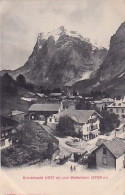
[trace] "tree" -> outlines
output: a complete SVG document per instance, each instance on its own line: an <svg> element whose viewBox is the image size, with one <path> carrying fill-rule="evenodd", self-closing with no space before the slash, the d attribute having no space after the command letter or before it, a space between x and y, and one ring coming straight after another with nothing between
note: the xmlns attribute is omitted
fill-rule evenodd
<svg viewBox="0 0 125 195"><path fill-rule="evenodd" d="M1 79L1 89L3 93L7 93L11 95L17 94L16 93L17 91L15 81L8 73L5 73Z"/></svg>
<svg viewBox="0 0 125 195"><path fill-rule="evenodd" d="M47 159L49 159L51 161L54 151L53 143L51 142L48 143L47 152L47 156L46 154Z"/></svg>
<svg viewBox="0 0 125 195"><path fill-rule="evenodd" d="M77 96L77 93L74 89L73 94L73 96Z"/></svg>
<svg viewBox="0 0 125 195"><path fill-rule="evenodd" d="M24 76L20 74L16 77L17 86L18 85L20 87L24 87L25 89L26 84L26 80Z"/></svg>
<svg viewBox="0 0 125 195"><path fill-rule="evenodd" d="M82 99L80 100L76 103L76 109L81 110L90 110L91 108L91 103L88 101L86 101Z"/></svg>
<svg viewBox="0 0 125 195"><path fill-rule="evenodd" d="M109 132L110 132L119 126L120 122L117 115L113 113L110 114L108 111L104 110L101 111L101 116L103 117L100 121L100 130L103 134Z"/></svg>
<svg viewBox="0 0 125 195"><path fill-rule="evenodd" d="M61 93L61 89L59 88L55 88L51 91L54 93Z"/></svg>
<svg viewBox="0 0 125 195"><path fill-rule="evenodd" d="M56 128L57 134L61 135L62 136L74 136L75 133L74 122L69 116L64 116L60 118L59 121L59 122Z"/></svg>

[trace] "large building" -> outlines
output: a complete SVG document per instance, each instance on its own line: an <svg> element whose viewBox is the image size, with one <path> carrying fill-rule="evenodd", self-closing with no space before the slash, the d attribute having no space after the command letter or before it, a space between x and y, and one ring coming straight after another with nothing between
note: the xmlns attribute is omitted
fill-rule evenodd
<svg viewBox="0 0 125 195"><path fill-rule="evenodd" d="M98 110L102 110L106 108L108 107L106 106L112 105L110 104L114 103L115 100L114 100L110 98L103 98L102 100L98 100L94 101L95 106L98 108L100 109Z"/></svg>
<svg viewBox="0 0 125 195"><path fill-rule="evenodd" d="M43 116L46 118L53 114L55 114L61 111L62 109L62 104L33 104L28 110L29 118L32 120L41 120L41 117L43 120Z"/></svg>
<svg viewBox="0 0 125 195"><path fill-rule="evenodd" d="M116 113L114 114L118 115L119 119L121 120L125 120L125 103L124 103L120 101L115 101L115 102L108 106L107 105L107 110L111 113Z"/></svg>
<svg viewBox="0 0 125 195"><path fill-rule="evenodd" d="M47 122L48 125L53 124L58 124L60 117L67 116L69 116L74 122L74 126L77 133L82 133L83 137L83 139L87 141L88 140L97 137L99 133L100 127L100 118L102 118L96 111L92 110L76 110L72 108L70 108L68 109L56 114L51 115L53 116L48 117Z"/></svg>
<svg viewBox="0 0 125 195"><path fill-rule="evenodd" d="M95 151L96 155L96 166L97 168L116 169L118 170L119 169L125 168L125 139L119 138L117 137L113 139L108 141L104 140Z"/></svg>

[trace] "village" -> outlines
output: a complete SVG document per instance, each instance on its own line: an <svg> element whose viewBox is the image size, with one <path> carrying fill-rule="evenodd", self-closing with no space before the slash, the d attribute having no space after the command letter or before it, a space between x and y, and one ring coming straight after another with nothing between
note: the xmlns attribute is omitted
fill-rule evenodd
<svg viewBox="0 0 125 195"><path fill-rule="evenodd" d="M65 94L62 92L58 93L51 93L48 95L41 93L31 93L29 97L21 97L22 101L27 101L31 103L29 109L25 112L18 110L13 110L11 114L7 115L1 115L1 150L3 150L13 145L12 138L14 134L16 134L16 129L24 120L31 121L37 123L45 130L47 134L57 139L59 143L59 149L53 155L51 159L51 163L55 166L62 166L67 164L71 170L76 170L78 164L84 168L82 169L90 169L94 168L99 169L101 168L106 169L115 169L117 170L125 168L125 98L120 99L104 98L100 100L93 100L93 97L84 97L78 93L74 95L69 92ZM111 131L105 131L102 126L103 120L102 112L112 114L114 113L117 118L119 122ZM104 122L108 124L108 120ZM80 107L81 103L83 105Z"/></svg>

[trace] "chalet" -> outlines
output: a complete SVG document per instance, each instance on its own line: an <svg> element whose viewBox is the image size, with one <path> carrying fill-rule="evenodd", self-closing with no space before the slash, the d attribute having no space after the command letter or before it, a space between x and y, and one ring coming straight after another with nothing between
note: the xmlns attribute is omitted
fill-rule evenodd
<svg viewBox="0 0 125 195"><path fill-rule="evenodd" d="M105 98L101 100L94 101L95 106L98 108L100 109L98 110L102 110L105 109L105 108L113 103L114 103L115 100L114 100L110 98Z"/></svg>
<svg viewBox="0 0 125 195"><path fill-rule="evenodd" d="M99 168L114 169L118 170L119 169L125 168L125 139L120 138L116 137L114 139L107 141L103 141L103 143L99 145L99 147L95 150L96 156L96 167Z"/></svg>
<svg viewBox="0 0 125 195"><path fill-rule="evenodd" d="M9 115L12 119L20 122L24 120L25 118L26 113L22 111L17 110L13 110L15 111L12 111L11 115Z"/></svg>
<svg viewBox="0 0 125 195"><path fill-rule="evenodd" d="M38 102L42 103L46 103L48 100L48 96L44 95L46 94L41 93L37 93L34 95L34 99Z"/></svg>
<svg viewBox="0 0 125 195"><path fill-rule="evenodd" d="M34 120L41 120L41 118L43 118L44 115L45 118L51 116L49 115L55 114L61 111L62 109L62 105L60 104L32 104L34 105L30 105L32 106L28 109L29 119Z"/></svg>
<svg viewBox="0 0 125 195"><path fill-rule="evenodd" d="M62 100L62 93L50 93L48 99L50 103L60 103Z"/></svg>
<svg viewBox="0 0 125 195"><path fill-rule="evenodd" d="M107 110L111 113L116 113L114 114L118 115L119 119L121 120L125 120L125 103L124 103L120 101L115 101L115 102L108 106L107 105Z"/></svg>
<svg viewBox="0 0 125 195"><path fill-rule="evenodd" d="M9 146L10 144L11 137L12 137L15 132L16 134L16 128L19 123L17 121L10 118L6 116L2 115L0 116L1 118L1 122L0 133L1 135L0 140L0 144L1 148L3 148Z"/></svg>
<svg viewBox="0 0 125 195"><path fill-rule="evenodd" d="M97 148L98 147L103 143L107 141L106 139L99 138L96 143Z"/></svg>
<svg viewBox="0 0 125 195"><path fill-rule="evenodd" d="M59 113L51 115L52 116L48 117L47 122L49 124L58 124L60 117L67 116L69 116L74 122L74 126L77 133L81 132L83 136L83 139L87 141L88 140L97 137L99 133L100 125L100 118L102 118L96 111L92 110L76 110L72 108L70 108L68 109L63 111Z"/></svg>
<svg viewBox="0 0 125 195"><path fill-rule="evenodd" d="M50 95L48 96L55 98L61 97L62 93L50 93Z"/></svg>

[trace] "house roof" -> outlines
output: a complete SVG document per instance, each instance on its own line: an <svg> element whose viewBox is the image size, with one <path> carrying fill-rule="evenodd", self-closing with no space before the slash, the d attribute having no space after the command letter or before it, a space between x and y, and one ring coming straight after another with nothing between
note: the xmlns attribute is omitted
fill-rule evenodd
<svg viewBox="0 0 125 195"><path fill-rule="evenodd" d="M96 146L100 146L101 144L106 142L108 140L99 138L96 143Z"/></svg>
<svg viewBox="0 0 125 195"><path fill-rule="evenodd" d="M50 93L50 96L61 96L63 94L61 93Z"/></svg>
<svg viewBox="0 0 125 195"><path fill-rule="evenodd" d="M110 102L108 103L112 102L111 103L115 101L116 100L114 100L110 98L104 98L100 101L105 102Z"/></svg>
<svg viewBox="0 0 125 195"><path fill-rule="evenodd" d="M24 114L26 113L18 110L14 110L13 112L12 110L12 115L14 116L17 115Z"/></svg>
<svg viewBox="0 0 125 195"><path fill-rule="evenodd" d="M35 104L31 105L31 107L27 110L30 111L58 111L60 106L60 104Z"/></svg>
<svg viewBox="0 0 125 195"><path fill-rule="evenodd" d="M110 98L104 98L101 100L96 100L93 102L97 104L108 103L112 103L116 100L114 100Z"/></svg>
<svg viewBox="0 0 125 195"><path fill-rule="evenodd" d="M102 144L107 148L108 148L111 153L116 157L114 158L119 158L121 156L125 153L125 139L119 138L117 137L104 143Z"/></svg>
<svg viewBox="0 0 125 195"><path fill-rule="evenodd" d="M69 109L63 111L57 114L54 115L58 118L59 118L66 115L70 116L73 120L74 117L75 121L76 121L80 123L86 123L92 114L93 115L95 112L100 118L101 116L94 110L77 110L69 108Z"/></svg>
<svg viewBox="0 0 125 195"><path fill-rule="evenodd" d="M106 107L108 108L125 108L125 104L123 102L119 101L115 102L110 105Z"/></svg>
<svg viewBox="0 0 125 195"><path fill-rule="evenodd" d="M36 95L38 95L40 97L47 97L45 94L41 93L36 93Z"/></svg>

